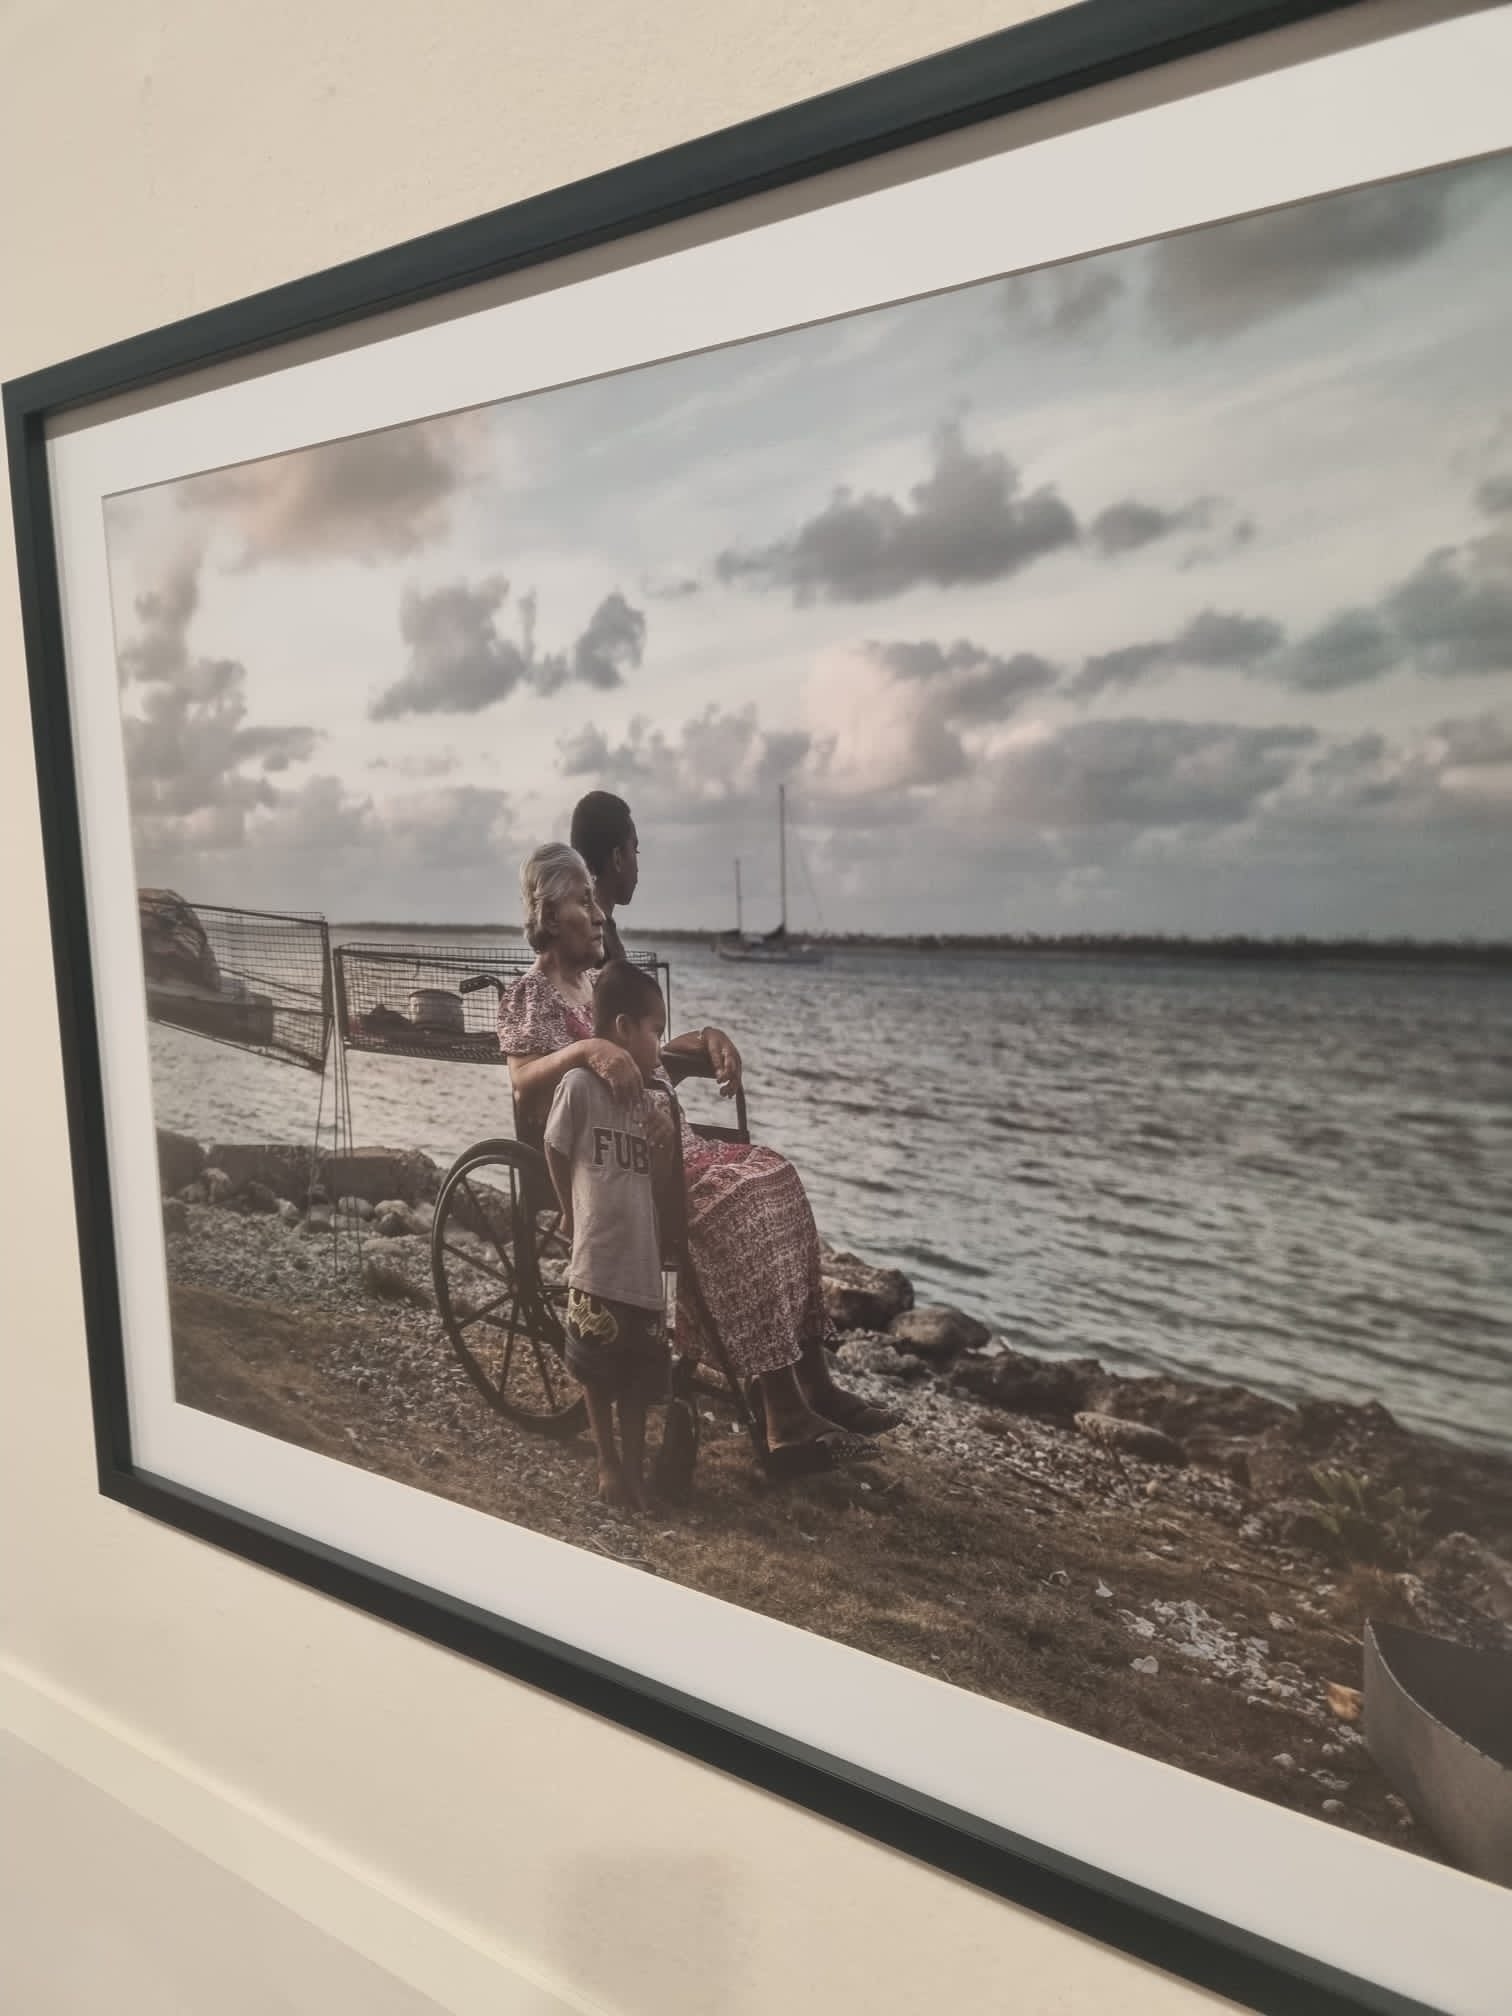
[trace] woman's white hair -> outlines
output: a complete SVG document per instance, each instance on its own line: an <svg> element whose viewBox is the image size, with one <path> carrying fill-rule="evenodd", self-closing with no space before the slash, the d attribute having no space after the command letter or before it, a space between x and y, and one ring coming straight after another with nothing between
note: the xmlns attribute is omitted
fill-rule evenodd
<svg viewBox="0 0 1512 2016"><path fill-rule="evenodd" d="M537 953L545 949L555 934L554 911L585 883L591 887L592 879L581 855L566 843L552 842L536 848L523 864L520 877L525 936Z"/></svg>

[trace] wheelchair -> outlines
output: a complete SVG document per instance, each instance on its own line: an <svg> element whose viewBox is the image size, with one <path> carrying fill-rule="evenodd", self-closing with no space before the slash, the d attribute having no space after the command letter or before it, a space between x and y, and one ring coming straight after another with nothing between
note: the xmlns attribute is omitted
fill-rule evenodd
<svg viewBox="0 0 1512 2016"><path fill-rule="evenodd" d="M460 1153L442 1181L432 1224L432 1265L437 1308L449 1341L474 1384L490 1405L521 1428L550 1437L571 1437L586 1427L586 1405L565 1364L566 1273L570 1252L536 1124L526 1120L515 1101L515 1136L481 1140ZM677 1305L685 1299L692 1305L759 1459L767 1459L764 1429L735 1374L701 1294L686 1239L680 1105L674 1094L668 1101L672 1123L672 1164L665 1190L674 1207L663 1211L663 1272L669 1279L668 1315L674 1363L672 1392L688 1398L693 1385L693 1362L677 1357ZM698 1138L747 1144L750 1137L744 1089L740 1089L733 1126L688 1123ZM669 1077L713 1077L705 1059L666 1058ZM470 975L459 984L464 993L509 984L495 973Z"/></svg>

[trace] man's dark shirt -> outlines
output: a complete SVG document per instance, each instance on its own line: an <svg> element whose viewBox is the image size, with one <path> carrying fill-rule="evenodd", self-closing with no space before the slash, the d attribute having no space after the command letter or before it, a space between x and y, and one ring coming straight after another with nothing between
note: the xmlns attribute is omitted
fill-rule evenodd
<svg viewBox="0 0 1512 2016"><path fill-rule="evenodd" d="M624 959L626 955L613 917L606 914L603 929L603 963Z"/></svg>

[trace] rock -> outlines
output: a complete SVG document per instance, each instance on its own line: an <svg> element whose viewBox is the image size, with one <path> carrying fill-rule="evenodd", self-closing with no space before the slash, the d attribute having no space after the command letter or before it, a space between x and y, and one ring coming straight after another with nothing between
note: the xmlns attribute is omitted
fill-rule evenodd
<svg viewBox="0 0 1512 2016"><path fill-rule="evenodd" d="M1326 1683L1326 1700L1331 1713L1341 1721L1352 1724L1359 1721L1362 1711L1362 1694L1359 1690L1341 1683Z"/></svg>
<svg viewBox="0 0 1512 2016"><path fill-rule="evenodd" d="M894 1318L888 1328L888 1335L898 1350L909 1350L924 1358L938 1360L952 1358L965 1351L982 1347L990 1341L991 1333L986 1325L947 1304L910 1308Z"/></svg>
<svg viewBox="0 0 1512 2016"><path fill-rule="evenodd" d="M1353 1473L1383 1487L1393 1481L1405 1457L1421 1447L1420 1438L1412 1438L1378 1401L1360 1405L1316 1399L1301 1402L1295 1409L1284 1409L1248 1450L1249 1489L1261 1499L1306 1501L1320 1496L1316 1473L1321 1469Z"/></svg>
<svg viewBox="0 0 1512 2016"><path fill-rule="evenodd" d="M184 1233L188 1228L188 1208L186 1203L179 1197L166 1197L162 1204L163 1223L165 1234Z"/></svg>
<svg viewBox="0 0 1512 2016"><path fill-rule="evenodd" d="M1274 1756L1272 1761L1275 1766L1287 1772L1294 1772L1297 1766L1295 1757L1289 1753L1283 1752Z"/></svg>
<svg viewBox="0 0 1512 2016"><path fill-rule="evenodd" d="M184 1135L160 1128L155 1135L162 1193L167 1196L176 1194L199 1176L206 1163L205 1152L198 1142Z"/></svg>
<svg viewBox="0 0 1512 2016"><path fill-rule="evenodd" d="M1081 1411L1074 1416L1075 1427L1087 1438L1117 1453L1148 1462L1183 1465L1187 1459L1181 1445L1161 1430L1145 1424L1098 1412Z"/></svg>
<svg viewBox="0 0 1512 2016"><path fill-rule="evenodd" d="M1133 1377L1102 1373L1085 1403L1088 1408L1159 1428L1194 1454L1194 1444L1215 1450L1253 1441L1274 1424L1290 1418L1291 1410L1237 1385L1212 1385L1165 1376Z"/></svg>
<svg viewBox="0 0 1512 2016"><path fill-rule="evenodd" d="M376 1232L385 1237L429 1237L432 1229L432 1213L407 1204L400 1200L389 1199L381 1202L373 1209L371 1221Z"/></svg>
<svg viewBox="0 0 1512 2016"><path fill-rule="evenodd" d="M930 1367L923 1359L907 1352L894 1352L893 1357L894 1361L890 1372L884 1371L883 1376L907 1383L912 1383L929 1377Z"/></svg>
<svg viewBox="0 0 1512 2016"><path fill-rule="evenodd" d="M431 1158L416 1150L361 1148L342 1155L314 1154L310 1147L289 1143L215 1143L209 1151L208 1162L229 1174L238 1188L252 1181L263 1183L278 1196L298 1203L327 1202L333 1197L361 1199L371 1205L381 1200L397 1200L409 1204L434 1199L442 1174Z"/></svg>
<svg viewBox="0 0 1512 2016"><path fill-rule="evenodd" d="M827 1252L821 1255L822 1287L826 1311L838 1331L887 1331L894 1318L913 1307L913 1286L899 1270L875 1267L850 1254Z"/></svg>
<svg viewBox="0 0 1512 2016"><path fill-rule="evenodd" d="M1391 1577L1391 1585L1404 1605L1414 1625L1429 1634L1489 1650L1512 1652L1512 1629L1472 1604L1442 1582L1426 1583L1421 1576L1403 1571Z"/></svg>
<svg viewBox="0 0 1512 2016"><path fill-rule="evenodd" d="M293 1227L297 1226L301 1223L302 1214L298 1206L290 1200L281 1200L277 1206L277 1215L286 1226Z"/></svg>
<svg viewBox="0 0 1512 2016"><path fill-rule="evenodd" d="M239 1188L253 1182L263 1184L277 1196L302 1203L306 1200L312 1178L313 1153L310 1147L275 1143L261 1144L215 1143L209 1151L209 1162L229 1175Z"/></svg>
<svg viewBox="0 0 1512 2016"><path fill-rule="evenodd" d="M267 1185L254 1181L249 1183L230 1200L236 1208L250 1215L272 1215L280 1210L280 1200Z"/></svg>
<svg viewBox="0 0 1512 2016"><path fill-rule="evenodd" d="M329 1235L334 1231L334 1221L328 1209L317 1206L312 1208L300 1223L299 1230L302 1236L311 1238Z"/></svg>
<svg viewBox="0 0 1512 2016"><path fill-rule="evenodd" d="M207 1188L203 1180L196 1178L184 1186L178 1193L179 1199L187 1205L198 1205L207 1203L209 1199Z"/></svg>
<svg viewBox="0 0 1512 2016"><path fill-rule="evenodd" d="M1363 1442L1385 1439L1389 1442L1399 1442L1407 1432L1382 1403L1373 1400L1362 1404L1326 1399L1306 1399L1298 1403L1292 1415L1291 1433L1299 1445L1313 1452L1335 1453L1343 1446L1358 1446Z"/></svg>
<svg viewBox="0 0 1512 2016"><path fill-rule="evenodd" d="M1293 1409L1272 1402L1269 1419L1258 1421L1245 1453L1248 1489L1256 1496L1267 1501L1307 1501L1319 1496L1314 1473L1321 1465L1345 1463L1345 1467L1360 1468L1352 1453L1378 1439L1388 1423L1390 1433L1401 1433L1383 1407L1356 1408L1343 1402L1305 1401Z"/></svg>
<svg viewBox="0 0 1512 2016"><path fill-rule="evenodd" d="M399 1199L408 1204L434 1200L439 1189L442 1173L431 1158L418 1151L380 1148L357 1148L347 1154L322 1158L321 1177L339 1196L359 1198L371 1204L383 1200Z"/></svg>
<svg viewBox="0 0 1512 2016"><path fill-rule="evenodd" d="M513 1223L509 1199L502 1189L481 1185L475 1188L470 1185L454 1190L448 1204L448 1237L453 1236L454 1228L459 1228L485 1241L496 1250L508 1249L512 1245Z"/></svg>
<svg viewBox="0 0 1512 2016"><path fill-rule="evenodd" d="M1112 1589L1099 1579L1094 1592L1099 1599L1110 1599L1113 1593Z"/></svg>
<svg viewBox="0 0 1512 2016"><path fill-rule="evenodd" d="M915 1381L928 1376L929 1368L921 1358L894 1350L888 1342L870 1335L861 1335L846 1339L839 1355L844 1367L897 1383Z"/></svg>
<svg viewBox="0 0 1512 2016"><path fill-rule="evenodd" d="M1151 1675L1159 1674L1159 1661L1154 1655L1137 1657L1130 1662L1132 1669L1142 1674Z"/></svg>
<svg viewBox="0 0 1512 2016"><path fill-rule="evenodd" d="M379 1299L406 1302L416 1307L427 1309L431 1306L431 1299L424 1289L410 1279L402 1270L370 1255L363 1263L363 1284L366 1291Z"/></svg>
<svg viewBox="0 0 1512 2016"><path fill-rule="evenodd" d="M1315 1502L1293 1499L1282 1499L1264 1505L1240 1526L1241 1537L1251 1540L1306 1549L1315 1553L1328 1554L1334 1546L1333 1537Z"/></svg>
<svg viewBox="0 0 1512 2016"><path fill-rule="evenodd" d="M1341 1794L1349 1790L1349 1781L1326 1771L1319 1770L1312 1774L1315 1781L1327 1791L1333 1794Z"/></svg>
<svg viewBox="0 0 1512 2016"><path fill-rule="evenodd" d="M1010 1349L991 1359L966 1358L953 1369L952 1384L979 1399L1013 1411L1070 1421L1085 1406L1092 1381L1103 1371L1098 1361L1090 1359L1044 1361Z"/></svg>
<svg viewBox="0 0 1512 2016"><path fill-rule="evenodd" d="M1512 1565L1471 1535L1456 1531L1445 1536L1417 1566L1424 1580L1446 1591L1463 1603L1502 1624L1512 1625Z"/></svg>
<svg viewBox="0 0 1512 2016"><path fill-rule="evenodd" d="M1268 1623L1271 1629L1280 1634L1295 1630L1296 1626L1292 1619L1278 1612L1270 1612L1268 1616Z"/></svg>
<svg viewBox="0 0 1512 2016"><path fill-rule="evenodd" d="M1019 1440L1019 1433L997 1413L984 1410L975 1416L975 1425L980 1432L997 1440L1012 1444Z"/></svg>
<svg viewBox="0 0 1512 2016"><path fill-rule="evenodd" d="M237 1187L231 1176L220 1168L212 1166L205 1169L200 1179L206 1193L207 1201L213 1205L223 1205L230 1199Z"/></svg>
<svg viewBox="0 0 1512 2016"><path fill-rule="evenodd" d="M374 1205L367 1199L359 1196L347 1195L339 1199L337 1209L343 1215L365 1221L372 1219L374 1215Z"/></svg>
<svg viewBox="0 0 1512 2016"><path fill-rule="evenodd" d="M1187 1445L1189 1458L1192 1463L1221 1471L1241 1492L1250 1493L1251 1485L1247 1450L1242 1445L1213 1440L1199 1434Z"/></svg>
<svg viewBox="0 0 1512 2016"><path fill-rule="evenodd" d="M1326 1814L1335 1815L1343 1813L1345 1809L1342 1802L1336 1798L1328 1798L1323 1801L1321 1810Z"/></svg>

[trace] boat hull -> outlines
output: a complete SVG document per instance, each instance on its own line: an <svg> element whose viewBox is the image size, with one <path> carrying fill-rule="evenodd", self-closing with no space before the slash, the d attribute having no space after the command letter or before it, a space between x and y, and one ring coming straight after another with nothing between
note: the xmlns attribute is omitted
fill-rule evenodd
<svg viewBox="0 0 1512 2016"><path fill-rule="evenodd" d="M1367 1623L1364 1641L1364 1735L1374 1759L1411 1810L1457 1866L1487 1880L1512 1886L1512 1655L1477 1650L1398 1626Z"/></svg>
<svg viewBox="0 0 1512 2016"><path fill-rule="evenodd" d="M717 956L729 962L772 967L804 966L811 967L823 964L826 956L822 952L805 948L775 951L771 950L716 945Z"/></svg>

